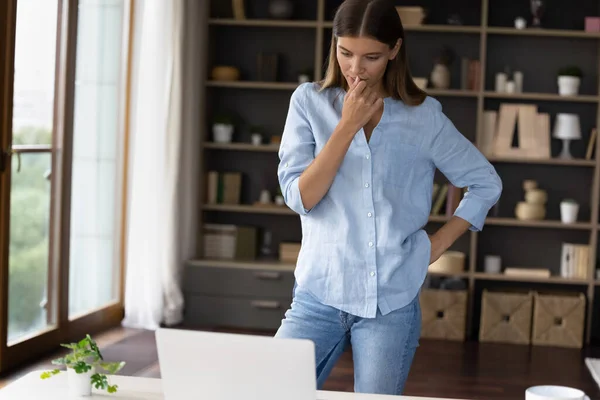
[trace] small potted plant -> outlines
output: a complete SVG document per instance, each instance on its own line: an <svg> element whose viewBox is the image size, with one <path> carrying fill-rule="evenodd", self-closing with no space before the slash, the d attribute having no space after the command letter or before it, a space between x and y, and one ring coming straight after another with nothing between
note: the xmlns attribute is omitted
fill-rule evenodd
<svg viewBox="0 0 600 400"><path fill-rule="evenodd" d="M234 129L234 120L233 116L225 114L219 114L214 118L213 123L213 140L218 143L229 143L232 141L232 137Z"/></svg>
<svg viewBox="0 0 600 400"><path fill-rule="evenodd" d="M276 194L274 200L276 205L281 206L285 205L285 201L283 196L282 194L281 187L279 186L277 186Z"/></svg>
<svg viewBox="0 0 600 400"><path fill-rule="evenodd" d="M300 84L303 83L309 82L313 80L313 70L311 69L305 69L301 71L300 72L298 76L298 81Z"/></svg>
<svg viewBox="0 0 600 400"><path fill-rule="evenodd" d="M263 129L259 126L254 125L250 127L251 141L253 145L261 145L263 141Z"/></svg>
<svg viewBox="0 0 600 400"><path fill-rule="evenodd" d="M109 394L117 392L117 385L110 385L106 374L99 371L104 371L109 374L114 375L123 368L126 362L106 362L103 357L97 345L90 335L86 335L86 337L77 343L61 344L61 346L69 349L72 351L63 357L53 360L52 364L65 366L67 375L70 394L74 396L91 396L92 386L98 389L106 390ZM58 369L46 371L41 374L41 379L48 379L57 374L64 372Z"/></svg>
<svg viewBox="0 0 600 400"><path fill-rule="evenodd" d="M559 95L564 96L568 96L577 95L579 92L580 83L583 75L582 71L579 67L575 66L567 66L560 69L558 73L558 77L557 82L558 83Z"/></svg>
<svg viewBox="0 0 600 400"><path fill-rule="evenodd" d="M451 76L449 67L453 64L454 58L454 52L448 46L444 46L439 57L437 59L433 69L431 73L430 80L434 88L439 89L448 89L450 86L450 78Z"/></svg>
<svg viewBox="0 0 600 400"><path fill-rule="evenodd" d="M560 203L560 207L561 221L564 223L573 223L577 221L577 219L579 208L579 204L575 200L571 199L565 199Z"/></svg>

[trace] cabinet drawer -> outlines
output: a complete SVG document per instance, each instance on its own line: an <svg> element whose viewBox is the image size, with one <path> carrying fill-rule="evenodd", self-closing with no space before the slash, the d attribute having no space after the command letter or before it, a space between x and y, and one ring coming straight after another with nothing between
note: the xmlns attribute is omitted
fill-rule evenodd
<svg viewBox="0 0 600 400"><path fill-rule="evenodd" d="M225 297L217 297L198 295L186 295L185 316L185 323L189 326L212 326L254 329L275 330L279 327L286 311L291 303L291 298L257 298L253 299Z"/></svg>
<svg viewBox="0 0 600 400"><path fill-rule="evenodd" d="M184 291L190 294L226 296L261 296L286 298L291 297L294 283L294 275L292 271L280 271L272 269L200 266L188 265L186 269L186 275L184 281Z"/></svg>

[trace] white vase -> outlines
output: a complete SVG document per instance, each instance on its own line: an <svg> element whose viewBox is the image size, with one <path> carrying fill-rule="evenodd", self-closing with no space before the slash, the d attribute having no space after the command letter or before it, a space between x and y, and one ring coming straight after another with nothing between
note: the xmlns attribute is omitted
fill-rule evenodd
<svg viewBox="0 0 600 400"><path fill-rule="evenodd" d="M256 146L261 145L262 143L262 135L258 133L252 133L251 136L251 143Z"/></svg>
<svg viewBox="0 0 600 400"><path fill-rule="evenodd" d="M564 223L573 223L577 221L579 206L577 203L569 202L561 202L560 205L561 221Z"/></svg>
<svg viewBox="0 0 600 400"><path fill-rule="evenodd" d="M570 96L579 94L580 79L579 77L571 76L559 76L558 81L559 95L564 96Z"/></svg>
<svg viewBox="0 0 600 400"><path fill-rule="evenodd" d="M298 82L301 83L305 83L310 81L310 76L307 74L300 74L298 77Z"/></svg>
<svg viewBox="0 0 600 400"><path fill-rule="evenodd" d="M233 125L218 123L213 124L213 138L215 142L222 143L231 143L234 128Z"/></svg>
<svg viewBox="0 0 600 400"><path fill-rule="evenodd" d="M450 86L450 72L447 66L442 64L436 64L433 69L431 74L430 81L435 89L448 89Z"/></svg>
<svg viewBox="0 0 600 400"><path fill-rule="evenodd" d="M72 397L87 397L91 396L92 389L91 376L95 373L95 369L93 368L87 372L78 374L74 369L68 367L67 372L68 384L69 392Z"/></svg>

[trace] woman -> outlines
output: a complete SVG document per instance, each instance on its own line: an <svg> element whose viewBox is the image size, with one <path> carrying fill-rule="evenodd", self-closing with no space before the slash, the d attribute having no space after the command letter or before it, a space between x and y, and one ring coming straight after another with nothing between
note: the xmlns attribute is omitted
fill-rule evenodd
<svg viewBox="0 0 600 400"><path fill-rule="evenodd" d="M349 343L352 347L355 376L355 392L401 395L419 341L421 318L418 295L429 266L467 230L481 230L487 213L500 197L502 183L495 170L482 154L460 133L443 113L439 102L429 97L414 84L407 63L403 27L392 2L383 0L345 0L334 17L330 61L324 82L303 84L293 93L280 147L278 177L286 204L301 216L303 238L297 264L293 302L275 337L311 339L315 344L318 388L322 386L339 356ZM436 167L455 185L469 188L452 218L430 237L424 230L431 208L433 178Z"/></svg>

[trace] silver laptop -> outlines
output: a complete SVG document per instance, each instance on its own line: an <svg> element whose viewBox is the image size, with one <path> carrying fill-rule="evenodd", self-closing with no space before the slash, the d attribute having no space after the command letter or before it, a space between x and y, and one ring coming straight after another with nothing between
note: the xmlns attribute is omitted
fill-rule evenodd
<svg viewBox="0 0 600 400"><path fill-rule="evenodd" d="M271 337L162 328L155 331L162 384L165 400L207 399L216 400L315 400L317 395L316 383L315 350L313 341L297 339L283 339Z"/></svg>

